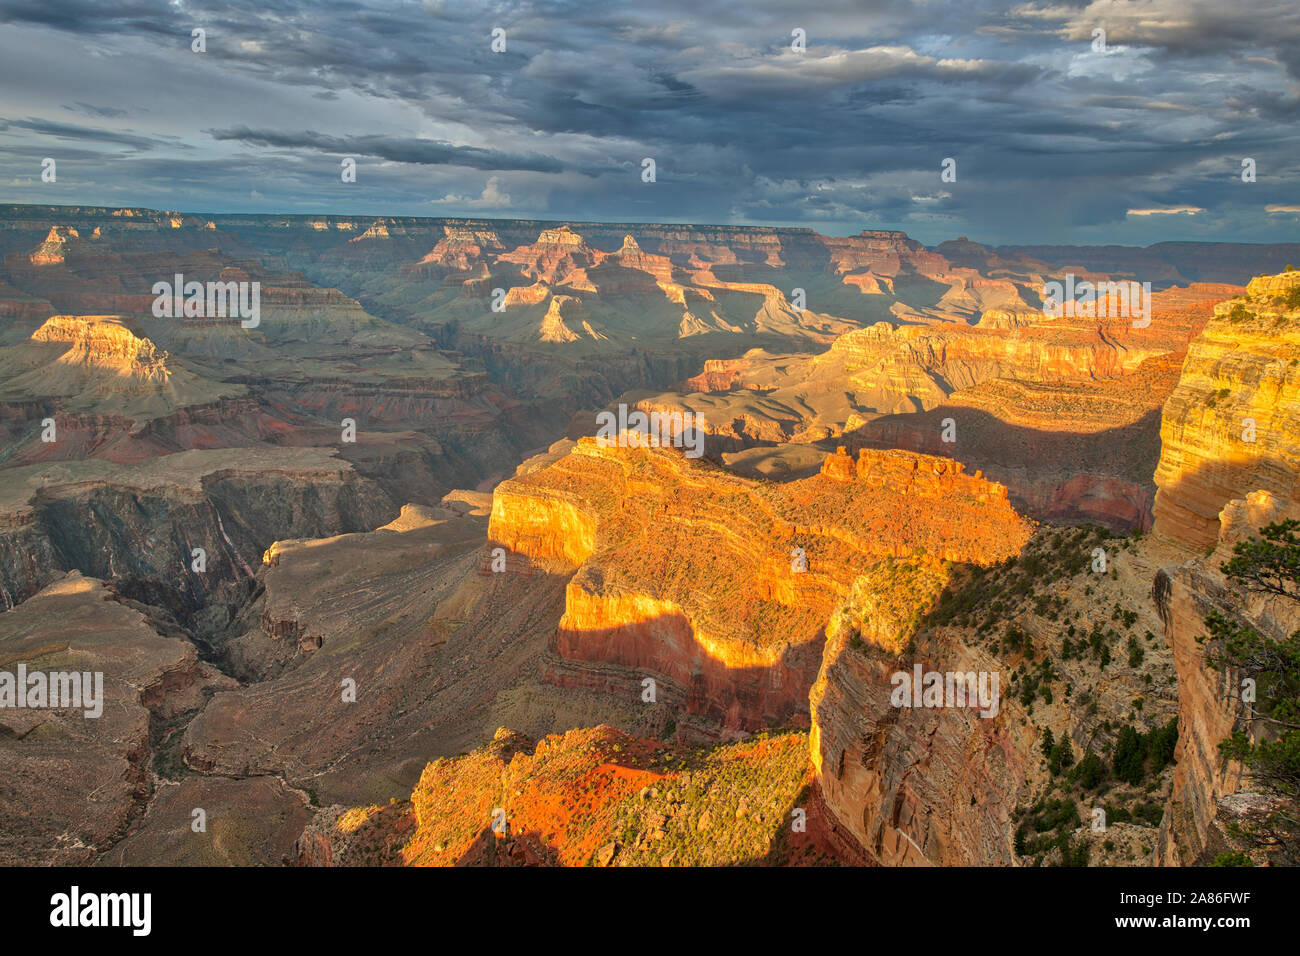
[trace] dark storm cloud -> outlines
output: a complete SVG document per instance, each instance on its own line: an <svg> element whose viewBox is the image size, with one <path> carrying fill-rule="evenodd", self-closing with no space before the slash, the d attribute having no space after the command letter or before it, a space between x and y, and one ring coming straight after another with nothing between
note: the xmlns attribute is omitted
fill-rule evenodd
<svg viewBox="0 0 1300 956"><path fill-rule="evenodd" d="M101 118L115 118L127 115L127 111L119 108L99 106L78 101L71 105L65 105L63 109Z"/></svg>
<svg viewBox="0 0 1300 956"><path fill-rule="evenodd" d="M176 191L171 206L292 211L358 204L371 211L415 214L802 223L840 232L883 226L903 227L931 241L962 233L992 241L1124 241L1182 237L1290 238L1297 220L1262 209L1297 205L1300 13L1293 1L1069 0L840 0L802 5L763 0L738 6L724 0L588 3L428 0L239 0L229 3L153 0L0 0L0 80L7 91L21 88L21 62L60 61L67 90L0 97L0 112L28 118L0 127L0 180L26 181L39 137L150 152L88 166L76 189L150 198ZM358 157L358 182L348 191L338 184L337 156ZM1128 211L1185 205L1203 210L1192 216L1135 216ZM1248 155L1259 163L1258 183L1240 183L1240 160ZM91 120L85 127L56 123L54 109L74 110ZM940 162L958 159L958 182L940 182ZM190 32L206 29L207 53L190 53ZM641 183L641 160L655 158L659 181ZM45 201L14 186L0 199ZM496 27L506 30L506 52L489 47ZM795 29L806 31L807 51L790 49ZM1091 49L1096 28L1106 30L1106 51ZM145 72L160 78L156 89L141 85Z"/></svg>
<svg viewBox="0 0 1300 956"><path fill-rule="evenodd" d="M483 170L528 170L540 172L559 172L564 168L558 161L541 155L513 155L493 150L470 147L459 147L447 142L378 136L336 137L309 131L290 133L239 128L206 130L216 140L233 140L258 145L285 148L300 148L342 155L357 155L377 157L394 162L430 165L454 165Z"/></svg>
<svg viewBox="0 0 1300 956"><path fill-rule="evenodd" d="M24 120L0 120L0 132L15 130L23 130L46 136L74 142L96 142L117 144L140 150L150 149L160 144L161 140L157 138L75 124L61 123L29 118Z"/></svg>

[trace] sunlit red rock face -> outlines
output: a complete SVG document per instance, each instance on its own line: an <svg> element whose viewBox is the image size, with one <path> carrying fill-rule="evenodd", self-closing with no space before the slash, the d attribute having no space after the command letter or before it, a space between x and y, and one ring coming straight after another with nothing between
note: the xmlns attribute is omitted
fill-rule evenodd
<svg viewBox="0 0 1300 956"><path fill-rule="evenodd" d="M1158 860L1169 865L1204 865L1232 846L1229 825L1252 798L1239 766L1225 761L1216 748L1233 729L1247 729L1227 674L1205 667L1204 616L1215 610L1274 639L1283 639L1300 627L1300 610L1292 600L1262 597L1225 578L1218 566L1232 556L1234 543L1254 537L1265 524L1300 516L1300 311L1283 300L1300 286L1300 273L1253 279L1245 296L1225 302L1190 348L1180 381L1165 406L1162 427L1163 449L1156 475L1155 532L1186 549L1187 562L1162 569L1153 589L1179 676L1180 729L1174 790L1161 832ZM1254 441L1249 441L1248 418L1254 422Z"/></svg>
<svg viewBox="0 0 1300 956"><path fill-rule="evenodd" d="M790 733L703 750L684 749L659 741L634 737L604 726L573 730L535 741L502 727L490 742L472 753L428 763L408 800L362 807L337 806L321 812L298 841L298 859L301 865L518 866L618 866L805 865L831 863L817 810L805 797L809 775L804 734ZM790 826L796 811L805 814L799 831Z"/></svg>
<svg viewBox="0 0 1300 956"><path fill-rule="evenodd" d="M1151 480L1159 452L1158 423L1160 406L1173 389L1187 343L1209 319L1217 298L1240 287L1202 285L1154 293L1151 326L1133 329L1131 318L1051 318L1023 311L991 310L977 327L954 324L895 326L885 323L841 335L827 352L811 357L752 352L741 358L711 362L677 392L637 399L639 407L664 411L691 409L703 418L715 446L727 452L767 444L819 442L882 448L896 447L952 457L1006 485L1016 506L1044 520L1100 522L1117 530L1150 526L1155 487Z"/></svg>
<svg viewBox="0 0 1300 956"><path fill-rule="evenodd" d="M962 473L959 463L899 452L863 452L856 462L846 455L829 456L822 474L780 485L743 478L689 460L676 450L605 447L585 438L570 450L501 484L495 491L489 537L517 553L573 571L555 643L551 680L636 698L647 675L661 682L657 693L682 707L682 730L713 737L806 718L807 692L818 670L828 615L857 575L881 557L907 555L920 548L944 560L985 562L1013 554L1029 534L1029 525L1008 506L1002 486Z"/></svg>
<svg viewBox="0 0 1300 956"><path fill-rule="evenodd" d="M1088 382L1044 384L995 379L956 393L934 409L917 414L884 416L866 423L846 436L847 441L871 446L900 447L937 454L946 453L1006 484L1014 503L1039 519L1064 522L1092 521L1117 530L1150 527L1154 487L1151 480L1158 456L1156 401L1171 391L1178 375L1180 356L1162 355L1148 360L1127 376ZM951 422L951 442L944 442L946 422Z"/></svg>
<svg viewBox="0 0 1300 956"><path fill-rule="evenodd" d="M171 376L165 365L165 353L160 355L152 343L134 336L120 322L106 321L97 322L85 317L54 316L32 335L32 341L66 343L73 346L60 360L68 364L97 366L117 373L122 377L141 380L144 385L164 382Z"/></svg>
<svg viewBox="0 0 1300 956"><path fill-rule="evenodd" d="M1283 305L1280 299L1300 286L1300 272L1252 279L1244 295L1217 305L1214 318L1191 344L1178 385L1165 405L1161 427L1162 452L1156 478L1158 485L1156 531L1190 547L1203 550L1214 546L1219 534L1219 513L1228 500L1257 489L1292 498L1300 469L1300 326L1296 309Z"/></svg>

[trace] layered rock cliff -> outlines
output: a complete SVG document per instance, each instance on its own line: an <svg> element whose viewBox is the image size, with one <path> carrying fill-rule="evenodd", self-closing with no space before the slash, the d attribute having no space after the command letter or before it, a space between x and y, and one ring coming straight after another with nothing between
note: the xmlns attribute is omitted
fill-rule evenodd
<svg viewBox="0 0 1300 956"><path fill-rule="evenodd" d="M1112 778L1107 763L1126 724L1141 734L1166 733L1178 709L1171 657L1155 637L1160 618L1147 596L1152 575L1166 553L1098 529L1041 527L1017 558L990 567L945 565L924 555L881 562L859 578L832 618L820 672L811 692L810 754L817 772L817 792L844 845L886 865L1038 865L1061 860L1065 848L1095 862L1140 865L1151 862L1163 798L1171 786L1172 769L1152 763L1147 776L1132 784ZM1053 741L1068 742L1076 764L1091 754L1096 778L1086 785L1046 759ZM1140 819L1124 839L1091 833L1086 820L1098 805L1118 823ZM1090 567L1098 550L1108 555L1111 573L1099 574Z"/></svg>
<svg viewBox="0 0 1300 956"><path fill-rule="evenodd" d="M885 562L857 580L852 598L842 607L826 643L821 670L811 692L812 729L809 744L822 800L831 814L872 859L886 865L1008 865L1014 860L1012 814L1037 759L1033 751L1034 734L995 698L988 716L982 716L977 693L961 706L910 707L898 706L892 674L920 670L1009 677L1002 661L988 651L929 633L915 641L918 622L936 603L949 578L942 564L924 560Z"/></svg>
<svg viewBox="0 0 1300 956"><path fill-rule="evenodd" d="M898 326L884 322L840 336L828 351L813 357L771 354L757 349L738 359L714 361L672 393L632 397L643 410L692 411L701 418L714 446L733 451L770 444L841 442L852 447L893 447L952 456L1007 486L1016 506L1045 521L1098 521L1118 530L1149 527L1155 487L1150 478L1159 454L1159 412L1177 380L1186 345L1211 317L1216 298L1234 287L1198 286L1153 294L1151 326L1135 329L1128 318L1050 320L1041 314L1016 313L1019 321L992 320L974 328L954 323Z"/></svg>
<svg viewBox="0 0 1300 956"><path fill-rule="evenodd" d="M1157 492L1155 531L1189 547L1203 551L1214 547L1219 534L1219 513L1229 500L1260 489L1288 499L1293 495L1300 461L1300 308L1287 304L1300 288L1300 272L1251 280L1245 295L1221 303L1202 333L1191 342L1177 387L1165 405L1161 426L1161 458L1156 472Z"/></svg>
<svg viewBox="0 0 1300 956"><path fill-rule="evenodd" d="M1224 759L1217 746L1235 729L1244 729L1234 674L1207 668L1204 619L1212 610L1271 639L1283 639L1300 627L1300 607L1293 601L1253 593L1224 578L1219 566L1232 556L1234 543L1256 536L1262 526L1300 514L1300 272L1252 279L1245 295L1225 302L1190 349L1180 382L1166 405L1162 427L1163 449L1156 476L1155 531L1187 549L1185 562L1163 568L1152 587L1179 672L1180 728L1177 775L1159 848L1159 861L1168 865L1205 865L1221 852L1237 848L1229 829L1255 798L1241 766Z"/></svg>
<svg viewBox="0 0 1300 956"><path fill-rule="evenodd" d="M978 561L1013 553L1030 529L1006 504L1005 490L944 459L893 452L863 452L856 461L842 452L829 456L821 474L785 485L751 480L699 464L668 448L607 447L584 438L565 455L555 454L496 488L488 536L513 551L572 574L566 589L565 613L555 639L550 679L636 699L646 676L658 681L657 693L682 711L679 727L707 737L749 731L780 722L806 720L806 694L820 666L825 623L857 574L881 558L922 550L943 560Z"/></svg>
<svg viewBox="0 0 1300 956"><path fill-rule="evenodd" d="M4 507L0 537L0 586L12 607L68 570L113 580L122 593L185 617L211 601L233 600L252 577L262 552L279 536L326 534L372 527L398 511L382 490L326 451L318 449L281 449L257 452L188 451L138 465L83 462L9 469L3 471ZM203 549L202 560L196 564L195 548Z"/></svg>

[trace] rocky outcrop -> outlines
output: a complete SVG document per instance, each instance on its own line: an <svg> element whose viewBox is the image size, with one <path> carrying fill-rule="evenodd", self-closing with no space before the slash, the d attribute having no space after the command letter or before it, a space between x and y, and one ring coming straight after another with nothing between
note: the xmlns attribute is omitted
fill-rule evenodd
<svg viewBox="0 0 1300 956"><path fill-rule="evenodd" d="M948 259L929 251L920 243L911 239L903 232L887 230L862 230L858 235L846 237L827 237L823 239L835 271L842 274L864 271L879 275L895 276L901 272L924 273L941 272L948 267Z"/></svg>
<svg viewBox="0 0 1300 956"><path fill-rule="evenodd" d="M822 820L803 792L808 776L804 734L788 733L697 752L600 726L537 740L501 727L489 742L473 752L428 763L408 798L385 805L335 806L321 811L298 839L298 863L312 866L649 866L808 865L830 863Z"/></svg>
<svg viewBox="0 0 1300 956"><path fill-rule="evenodd" d="M445 226L445 235L417 264L407 267L408 274L414 277L444 276L460 272L467 272L486 265L486 257L504 251L504 246L495 231L491 227Z"/></svg>
<svg viewBox="0 0 1300 956"><path fill-rule="evenodd" d="M934 603L948 579L942 565L930 558L915 562L885 561L858 580L853 593L830 629L818 678L811 690L812 726L809 743L821 797L829 812L871 859L886 865L1009 865L1014 861L1012 813L1023 796L1029 768L1038 762L1033 752L1034 735L998 705L989 717L982 716L976 698L963 706L899 707L894 699L893 674L931 671L1009 677L1002 662L984 651L929 634L915 643L916 622Z"/></svg>
<svg viewBox="0 0 1300 956"><path fill-rule="evenodd" d="M704 736L730 735L785 721L806 720L806 695L819 665L826 621L856 575L880 557L906 555L919 548L946 560L967 561L1012 553L1030 530L1006 503L1005 490L944 459L893 452L863 452L856 461L842 453L829 457L823 474L777 486L700 467L675 450L610 447L584 438L568 452L501 484L495 492L489 536L513 551L571 573L548 676L555 681L636 699L647 675L657 680L657 693L681 711L679 727Z"/></svg>
<svg viewBox="0 0 1300 956"><path fill-rule="evenodd" d="M597 262L597 253L589 247L582 236L567 225L556 229L548 229L541 232L535 243L500 254L497 258L503 262L514 263L520 266L526 276L554 285L571 282L576 278L574 274Z"/></svg>
<svg viewBox="0 0 1300 956"><path fill-rule="evenodd" d="M956 565L920 554L879 561L858 578L831 617L821 670L811 693L810 751L817 773L817 792L843 844L875 862L891 865L1044 865L1067 837L1073 844L1088 840L1085 809L1098 795L1047 766L1047 734L1070 742L1076 762L1090 753L1104 761L1126 724L1145 734L1168 727L1177 710L1170 654L1158 644L1159 618L1147 599L1151 578L1168 556L1149 535L1139 544L1090 529L1043 526L1015 559L990 566ZM1140 787L1108 783L1106 805L1165 798L1173 770L1166 767ZM1041 812L1059 798L1084 817L1043 840ZM1126 864L1149 863L1158 830L1147 820L1130 848L1113 847ZM1088 565L1096 547L1110 555L1111 575L1095 574ZM1128 655L1100 653L1108 642L1117 652L1125 645L1115 628L1128 631ZM1129 612L1117 625L1117 607Z"/></svg>
<svg viewBox="0 0 1300 956"><path fill-rule="evenodd" d="M1152 587L1179 676L1180 732L1174 788L1161 832L1158 860L1167 865L1205 865L1221 852L1236 848L1229 827L1243 801L1253 799L1242 767L1224 759L1217 747L1234 729L1244 729L1234 674L1207 668L1204 618L1213 611L1272 639L1282 639L1300 627L1300 610L1293 601L1253 593L1226 579L1218 568L1232 556L1234 543L1251 538L1267 523L1300 516L1300 310L1292 304L1300 287L1300 272L1252 279L1245 294L1221 304L1202 334L1192 343L1178 384L1165 407L1162 425L1163 450L1156 474L1155 531L1188 551L1188 561L1161 569Z"/></svg>
<svg viewBox="0 0 1300 956"><path fill-rule="evenodd" d="M1300 607L1293 601L1250 593L1225 579L1218 567L1232 556L1234 543L1256 536L1259 528L1274 521L1300 517L1300 503L1295 499L1280 499L1264 490L1228 502L1220 516L1220 536L1211 554L1160 570L1152 589L1173 653L1179 679L1180 731L1174 787L1161 831L1157 861L1165 865L1207 865L1221 852L1239 849L1228 827L1235 816L1234 801L1249 800L1249 781L1240 765L1223 757L1217 746L1236 729L1245 729L1235 674L1207 667L1204 617L1214 611L1271 639L1282 640L1300 628Z"/></svg>
<svg viewBox="0 0 1300 956"><path fill-rule="evenodd" d="M1214 318L1190 345L1178 384L1165 406L1161 426L1161 457L1156 473L1156 532L1202 552L1214 547L1219 533L1219 513L1228 501L1260 489L1287 499L1294 497L1300 465L1300 308L1283 304L1282 298L1300 288L1300 272L1253 279L1245 295L1217 305Z"/></svg>
<svg viewBox="0 0 1300 956"><path fill-rule="evenodd" d="M78 230L70 226L55 226L51 227L46 239L27 257L31 264L37 266L45 266L61 264L65 261L67 246L71 240L80 239Z"/></svg>
<svg viewBox="0 0 1300 956"><path fill-rule="evenodd" d="M0 534L0 585L15 605L67 570L114 580L120 592L185 617L210 601L230 600L242 592L264 550L279 536L326 534L373 527L398 511L379 488L357 474L350 466L319 449L284 450L190 451L132 467L92 462L8 469L3 474L7 502ZM202 568L195 568L194 548L203 548Z"/></svg>
<svg viewBox="0 0 1300 956"><path fill-rule="evenodd" d="M1023 308L988 308L983 311L976 327L994 329L1009 330L1031 325L1042 320L1042 312Z"/></svg>
<svg viewBox="0 0 1300 956"><path fill-rule="evenodd" d="M587 318L589 314L579 299L564 295L557 295L552 297L546 314L543 318L539 332L539 339L544 342L563 343L576 341L580 338L601 339L606 337L592 327Z"/></svg>
<svg viewBox="0 0 1300 956"><path fill-rule="evenodd" d="M111 317L53 316L32 334L32 340L37 342L66 343L72 347L60 357L60 363L86 366L112 373L141 385L160 386L166 384L171 375L166 363L167 354L159 350L146 338L137 337L120 322Z"/></svg>

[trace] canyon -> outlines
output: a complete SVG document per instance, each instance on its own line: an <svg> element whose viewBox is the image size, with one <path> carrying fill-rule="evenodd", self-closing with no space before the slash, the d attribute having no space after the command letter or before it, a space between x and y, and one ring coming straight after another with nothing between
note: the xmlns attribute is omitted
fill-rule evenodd
<svg viewBox="0 0 1300 956"><path fill-rule="evenodd" d="M1211 608L1279 639L1300 626L1292 607L1230 587L1218 566L1267 522L1300 515L1299 273L1280 270L1300 246L986 247L963 238L929 248L897 231L823 237L809 229L376 217L195 215L137 209L16 206L0 208L0 668L102 670L109 702L100 721L61 711L0 710L0 749L16 772L0 785L0 863L279 865L1055 865L1194 865L1242 848L1229 823L1257 801L1249 775L1217 751L1242 718L1199 640ZM1153 282L1152 323L1043 314L1042 285L1068 271L1082 280ZM152 285L178 274L200 281L260 282L261 323L250 329L231 316L154 317ZM896 706L891 676L914 670L999 675L999 708ZM705 431L703 458L627 434L600 441L597 415L622 403L649 413L695 412ZM1135 734L1151 743L1141 782L1108 769ZM1087 826L1094 806L1112 821L1103 835Z"/></svg>
<svg viewBox="0 0 1300 956"><path fill-rule="evenodd" d="M1233 830L1264 797L1254 791L1244 767L1218 752L1218 744L1244 721L1241 694L1232 687L1234 673L1207 666L1204 617L1213 611L1279 642L1300 629L1300 608L1294 600L1242 588L1225 577L1220 566L1234 556L1234 545L1254 539L1266 524L1300 517L1300 451L1297 413L1300 409L1300 325L1295 304L1300 295L1300 275L1288 272L1251 280L1244 294L1217 306L1214 318L1191 345L1180 381L1164 409L1155 531L1188 551L1188 560L1161 570L1152 589L1178 667L1180 706L1186 729L1180 740L1170 811L1161 831L1160 861L1172 865L1204 865L1222 852L1238 849Z"/></svg>

